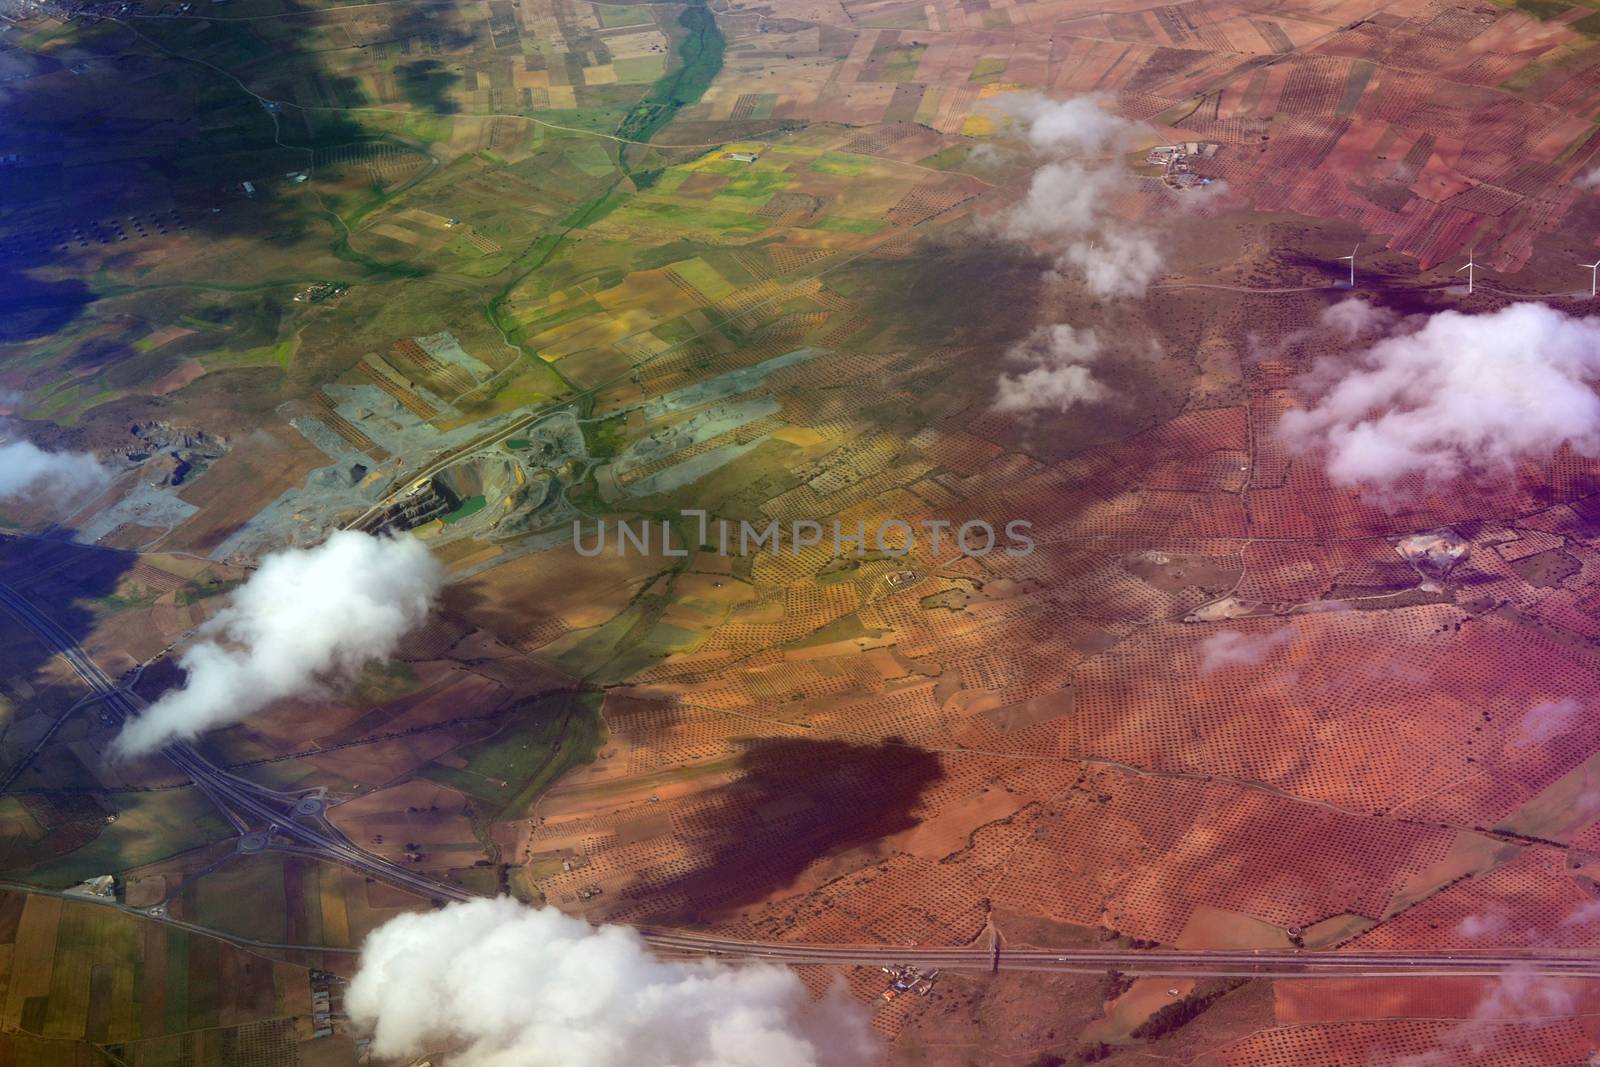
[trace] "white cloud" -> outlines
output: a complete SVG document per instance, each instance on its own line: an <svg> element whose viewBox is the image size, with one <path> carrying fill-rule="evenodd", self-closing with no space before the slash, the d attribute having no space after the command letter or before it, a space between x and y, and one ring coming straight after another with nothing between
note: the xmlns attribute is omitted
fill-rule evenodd
<svg viewBox="0 0 1600 1067"><path fill-rule="evenodd" d="M1061 262L1078 268L1083 274L1086 286L1091 293L1100 298L1138 297L1143 295L1152 281L1161 273L1162 261L1158 246L1153 237L1140 230L1107 228L1094 240L1079 239L1071 243L1061 256Z"/></svg>
<svg viewBox="0 0 1600 1067"><path fill-rule="evenodd" d="M1325 309L1319 317L1321 325L1334 331L1349 342L1392 326L1398 317L1393 312L1376 306L1355 296L1348 296Z"/></svg>
<svg viewBox="0 0 1600 1067"><path fill-rule="evenodd" d="M1580 794L1576 800L1572 802L1571 813L1574 818L1583 821L1591 821L1600 816L1600 791L1594 790L1586 790Z"/></svg>
<svg viewBox="0 0 1600 1067"><path fill-rule="evenodd" d="M39 497L60 502L101 491L110 481L111 473L93 454L82 452L56 452L44 450L25 440L0 441L0 501Z"/></svg>
<svg viewBox="0 0 1600 1067"><path fill-rule="evenodd" d="M422 543L411 537L379 537L341 530L317 547L284 551L263 558L254 574L233 595L231 603L205 625L209 639L189 647L178 661L188 674L183 686L162 696L123 728L112 749L116 756L133 756L149 752L174 739L190 739L208 729L238 721L278 699L316 691L324 681L350 677L366 663L390 655L401 636L424 619L443 581L443 571Z"/></svg>
<svg viewBox="0 0 1600 1067"><path fill-rule="evenodd" d="M1585 456L1600 455L1600 401L1590 383L1600 375L1600 319L1578 319L1531 301L1480 316L1441 311L1406 332L1382 338L1342 366L1324 362L1306 381L1319 394L1309 408L1287 411L1278 427L1282 440L1297 451L1323 450L1330 479L1337 484L1387 486L1415 474L1437 483L1473 470L1509 471L1518 460L1547 458L1565 442Z"/></svg>
<svg viewBox="0 0 1600 1067"><path fill-rule="evenodd" d="M814 1004L793 972L771 965L733 966L715 961L669 962L655 958L633 930L618 926L595 927L552 908L530 907L504 898L450 905L438 911L396 916L368 936L345 1002L353 1023L373 1033L373 1052L380 1057L408 1057L449 1047L442 1067L863 1067L875 1057L864 1009L836 994Z"/></svg>
<svg viewBox="0 0 1600 1067"><path fill-rule="evenodd" d="M1267 633L1249 633L1232 630L1222 630L1205 638L1199 645L1200 658L1199 673L1203 676L1234 667L1253 666L1261 663L1273 652L1289 644L1293 634L1287 626Z"/></svg>
<svg viewBox="0 0 1600 1067"><path fill-rule="evenodd" d="M1097 402L1111 397L1111 390L1096 378L1088 365L1096 360L1103 346L1093 330L1079 330L1065 323L1037 328L1008 352L1010 361L1027 364L1027 370L1000 377L994 408L1001 411L1015 412L1053 409L1065 412L1076 405Z"/></svg>
<svg viewBox="0 0 1600 1067"><path fill-rule="evenodd" d="M1030 411L1046 409L1065 411L1080 404L1097 402L1109 396L1109 390L1095 378L1091 369L1080 365L1037 366L1019 374L1003 376L1000 381L994 408L1001 411Z"/></svg>
<svg viewBox="0 0 1600 1067"><path fill-rule="evenodd" d="M1022 120L1027 143L1045 160L1032 176L1025 196L998 219L999 232L1015 241L1043 240L1055 246L1056 269L1081 274L1090 293L1102 298L1142 296L1162 267L1156 240L1144 230L1116 218L1107 207L1108 198L1131 178L1121 172L1116 160L1084 159L1127 148L1140 127L1109 110L1104 99L1087 95L1057 102L1033 93L1006 98L1001 107Z"/></svg>
<svg viewBox="0 0 1600 1067"><path fill-rule="evenodd" d="M1103 299L1141 296L1161 270L1160 250L1152 236L1112 216L1105 203L1122 178L1112 165L1075 158L1125 147L1138 126L1108 110L1104 99L1088 96L1056 101L1031 93L1005 98L1000 107L1021 120L1028 145L1046 159L1032 175L1026 195L997 218L995 228L1003 237L1020 242L1042 241L1054 251L1055 267L1046 277L1056 279L1059 272L1081 277L1088 292ZM1028 364L1027 370L1002 376L997 385L997 411L1061 410L1107 399L1112 393L1088 366L1101 349L1091 330L1080 335L1067 324L1039 328L1009 353L1010 359Z"/></svg>
<svg viewBox="0 0 1600 1067"><path fill-rule="evenodd" d="M1581 188L1589 189L1600 188L1600 167L1596 167L1580 175L1574 179L1574 184Z"/></svg>
<svg viewBox="0 0 1600 1067"><path fill-rule="evenodd" d="M1537 744L1553 739L1578 721L1583 711L1583 705L1575 698L1563 698L1558 700L1541 702L1530 709L1522 719L1516 744L1521 747Z"/></svg>
<svg viewBox="0 0 1600 1067"><path fill-rule="evenodd" d="M1095 231L1103 219L1103 198L1113 182L1105 171L1092 170L1078 161L1069 160L1047 163L1034 172L1024 199L1009 209L1001 218L1002 233L1018 241L1040 238L1066 239Z"/></svg>
<svg viewBox="0 0 1600 1067"><path fill-rule="evenodd" d="M1027 139L1033 147L1044 152L1098 154L1122 145L1137 126L1109 109L1111 101L1104 96L1086 95L1057 101L1035 93L1023 93L1004 98L1003 108L1027 123Z"/></svg>

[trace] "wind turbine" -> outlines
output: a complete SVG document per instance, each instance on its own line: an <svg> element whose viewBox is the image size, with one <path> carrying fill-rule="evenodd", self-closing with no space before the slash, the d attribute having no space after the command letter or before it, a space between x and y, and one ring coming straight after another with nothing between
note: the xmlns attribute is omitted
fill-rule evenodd
<svg viewBox="0 0 1600 1067"><path fill-rule="evenodd" d="M1462 267L1457 269L1454 273L1460 273L1463 269L1468 272L1469 285L1468 286L1468 294L1472 296L1473 290L1473 273L1475 265L1473 258L1474 252L1469 249L1469 261Z"/></svg>
<svg viewBox="0 0 1600 1067"><path fill-rule="evenodd" d="M1336 257L1340 260L1348 260L1350 264L1350 271L1349 284L1352 289L1355 287L1355 280L1354 265L1356 254L1359 250L1359 242L1354 247L1351 254L1341 257Z"/></svg>
<svg viewBox="0 0 1600 1067"><path fill-rule="evenodd" d="M1593 264L1583 265L1591 270L1591 298L1595 298L1597 291L1597 280L1600 280L1600 276L1597 276L1597 269L1600 269L1600 260Z"/></svg>

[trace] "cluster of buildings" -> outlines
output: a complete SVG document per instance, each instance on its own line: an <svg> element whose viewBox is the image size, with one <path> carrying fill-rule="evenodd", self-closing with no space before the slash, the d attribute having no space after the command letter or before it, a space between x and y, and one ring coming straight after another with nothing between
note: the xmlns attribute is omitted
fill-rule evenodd
<svg viewBox="0 0 1600 1067"><path fill-rule="evenodd" d="M311 303L315 304L336 299L349 289L347 285L324 282L317 282L296 293L293 297L294 302Z"/></svg>
<svg viewBox="0 0 1600 1067"><path fill-rule="evenodd" d="M880 994L882 1001L889 1002L906 993L914 993L920 996L929 993L940 973L937 969L924 972L911 964L881 966L882 971L890 976L890 986Z"/></svg>
<svg viewBox="0 0 1600 1067"><path fill-rule="evenodd" d="M333 1036L333 1024L332 989L337 979L334 975L314 969L311 973L313 1039Z"/></svg>
<svg viewBox="0 0 1600 1067"><path fill-rule="evenodd" d="M1186 142L1178 144L1156 146L1149 151L1146 160L1147 165L1164 167L1163 180L1169 185L1176 188L1187 188L1212 184L1213 179L1193 173L1192 164L1195 159L1211 159L1221 147L1218 143L1198 142Z"/></svg>
<svg viewBox="0 0 1600 1067"><path fill-rule="evenodd" d="M894 571L885 576L885 583L889 589L896 589L913 583L919 580L921 576L916 570L903 569Z"/></svg>
<svg viewBox="0 0 1600 1067"><path fill-rule="evenodd" d="M114 876L108 874L93 877L66 891L71 894L85 896L100 900L114 901L116 897L116 885Z"/></svg>

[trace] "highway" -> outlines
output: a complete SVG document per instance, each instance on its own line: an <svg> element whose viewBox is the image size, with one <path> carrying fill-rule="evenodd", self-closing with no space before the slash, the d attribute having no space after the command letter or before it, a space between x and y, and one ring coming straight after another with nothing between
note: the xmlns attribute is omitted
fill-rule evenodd
<svg viewBox="0 0 1600 1067"><path fill-rule="evenodd" d="M1341 952L1281 950L1203 950L1104 948L1055 949L971 947L912 947L800 944L744 941L683 932L645 928L639 931L660 956L717 957L788 964L853 965L913 964L922 969L1055 971L1066 973L1102 973L1114 970L1137 976L1321 978L1335 977L1452 976L1486 976L1517 970L1552 976L1600 978L1600 956L1569 952L1548 954L1504 952L1408 953Z"/></svg>
<svg viewBox="0 0 1600 1067"><path fill-rule="evenodd" d="M1097 973L1115 970L1131 975L1187 977L1286 977L1479 976L1521 971L1551 976L1600 978L1600 956L1569 952L1392 953L1265 950L1205 950L1106 948L1045 949L994 947L904 947L889 945L834 945L749 941L668 929L640 927L637 933L665 958L711 958L796 965L861 966L913 964L923 969ZM187 742L166 745L160 752L204 791L239 831L241 851L277 850L322 858L436 901L468 901L477 895L374 856L349 841L324 819L321 800L313 793L285 794L239 777L209 761ZM0 583L0 605L58 653L104 701L117 722L137 714L141 701L115 685L69 633L14 589Z"/></svg>
<svg viewBox="0 0 1600 1067"><path fill-rule="evenodd" d="M255 850L272 846L273 836L284 838L306 851L432 899L468 900L473 894L383 860L355 846L321 817L321 804L304 813L294 810L308 798L303 794L284 794L235 775L211 763L187 742L174 742L162 748L161 753L206 793L241 834L241 843L256 842ZM138 714L139 699L115 685L69 633L14 589L0 583L0 608L12 615L61 656L85 682L103 698L111 718L118 723Z"/></svg>

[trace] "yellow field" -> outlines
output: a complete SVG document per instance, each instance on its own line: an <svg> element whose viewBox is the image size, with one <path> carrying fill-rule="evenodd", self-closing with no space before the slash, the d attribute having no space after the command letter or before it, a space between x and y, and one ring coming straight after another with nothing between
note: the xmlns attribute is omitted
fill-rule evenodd
<svg viewBox="0 0 1600 1067"><path fill-rule="evenodd" d="M0 894L0 1029L55 1040L119 1044L176 1034L195 1029L234 1026L309 1013L309 982L306 969L269 959L212 939L131 916L107 905L42 895Z"/></svg>

